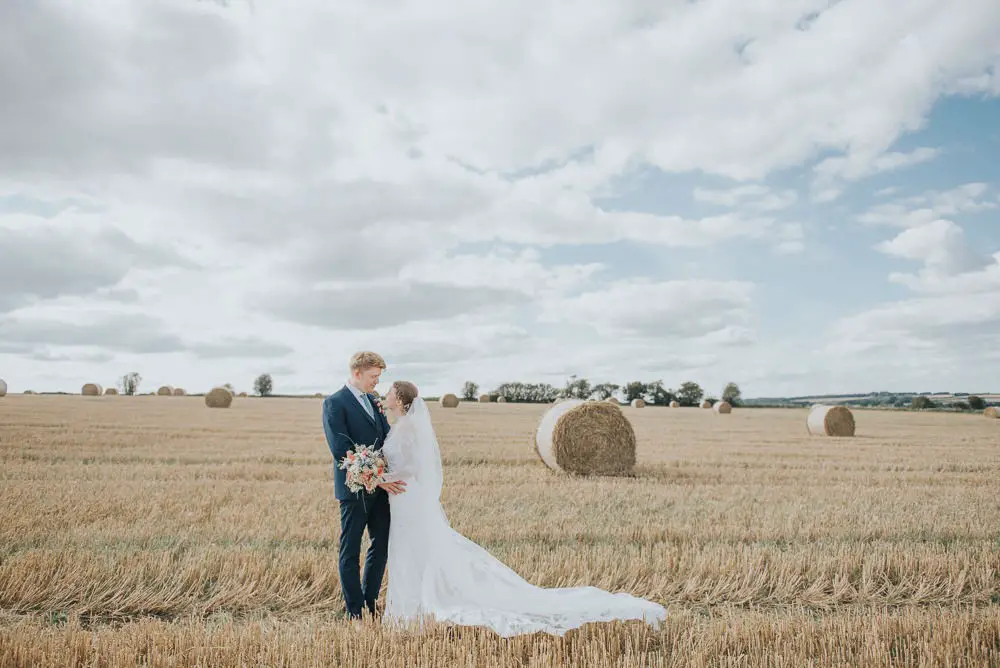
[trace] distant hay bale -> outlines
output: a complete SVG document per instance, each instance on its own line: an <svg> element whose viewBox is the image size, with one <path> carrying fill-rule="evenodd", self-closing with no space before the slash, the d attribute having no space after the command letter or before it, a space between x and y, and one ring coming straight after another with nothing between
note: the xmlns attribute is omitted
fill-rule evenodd
<svg viewBox="0 0 1000 668"><path fill-rule="evenodd" d="M205 395L205 404L210 408L229 408L233 401L233 395L228 389L221 387L216 387Z"/></svg>
<svg viewBox="0 0 1000 668"><path fill-rule="evenodd" d="M502 396L499 396L497 399L497 403L506 403L507 401L506 397Z"/></svg>
<svg viewBox="0 0 1000 668"><path fill-rule="evenodd" d="M643 408L646 406L646 402L642 399L637 398L631 401L630 406L633 408Z"/></svg>
<svg viewBox="0 0 1000 668"><path fill-rule="evenodd" d="M172 392L172 396L186 396L186 391L182 388L173 388Z"/></svg>
<svg viewBox="0 0 1000 668"><path fill-rule="evenodd" d="M157 396L173 396L175 390L170 386L162 386L156 392Z"/></svg>
<svg viewBox="0 0 1000 668"><path fill-rule="evenodd" d="M614 397L609 397L604 400L608 403L615 404L613 405L619 406L620 402Z"/></svg>
<svg viewBox="0 0 1000 668"><path fill-rule="evenodd" d="M669 407L674 408L679 408L680 406L679 402L675 400L674 400L670 402Z"/></svg>
<svg viewBox="0 0 1000 668"><path fill-rule="evenodd" d="M240 392L238 396L241 398L245 398L248 397L248 393L244 391L245 392Z"/></svg>
<svg viewBox="0 0 1000 668"><path fill-rule="evenodd" d="M490 403L492 400L489 394L482 394L484 395L480 395L478 401L481 403Z"/></svg>
<svg viewBox="0 0 1000 668"><path fill-rule="evenodd" d="M6 396L7 392L7 386L6 382L2 379L0 379L0 397Z"/></svg>
<svg viewBox="0 0 1000 668"><path fill-rule="evenodd" d="M453 394L449 393L444 395L440 399L440 405L445 408L456 408L459 404L459 400L457 396Z"/></svg>
<svg viewBox="0 0 1000 668"><path fill-rule="evenodd" d="M118 390L115 388L106 388L104 392L105 397L106 396L118 396L119 394Z"/></svg>
<svg viewBox="0 0 1000 668"><path fill-rule="evenodd" d="M98 384L92 383L88 383L82 386L81 393L84 396L101 396L103 392L102 387Z"/></svg>
<svg viewBox="0 0 1000 668"><path fill-rule="evenodd" d="M995 419L1000 419L1000 407L991 406L986 408L984 412L984 416L988 418Z"/></svg>
<svg viewBox="0 0 1000 668"><path fill-rule="evenodd" d="M702 409L710 409L713 407L713 403L707 399L702 401L701 406Z"/></svg>
<svg viewBox="0 0 1000 668"><path fill-rule="evenodd" d="M724 401L720 401L713 406L716 413L723 414L732 414L732 407L729 403Z"/></svg>
<svg viewBox="0 0 1000 668"><path fill-rule="evenodd" d="M856 426L852 412L843 406L814 405L811 410L807 420L808 432L813 435L840 437L854 437Z"/></svg>
<svg viewBox="0 0 1000 668"><path fill-rule="evenodd" d="M553 470L585 475L627 475L632 473L636 459L636 438L631 425L620 409L605 402L567 400L549 409L543 417L536 433L535 448L543 462Z"/></svg>

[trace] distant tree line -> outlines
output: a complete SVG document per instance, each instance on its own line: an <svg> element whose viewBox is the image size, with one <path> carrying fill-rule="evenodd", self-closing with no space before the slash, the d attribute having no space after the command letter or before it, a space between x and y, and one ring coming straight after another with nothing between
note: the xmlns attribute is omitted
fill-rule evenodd
<svg viewBox="0 0 1000 668"><path fill-rule="evenodd" d="M630 381L620 384L607 382L592 384L589 379L571 376L562 389L543 383L539 384L518 382L503 383L487 393L494 402L502 396L509 403L550 403L558 399L606 400L613 397L627 403L639 398L651 405L668 405L675 400L682 406L698 406L705 397L705 392L698 383L691 381L683 382L676 390L665 387L663 380L647 381ZM738 384L730 382L722 389L721 398L734 406L740 405L743 399ZM465 400L472 401L478 399L480 386L473 381L465 381L461 394ZM713 403L718 400L710 398Z"/></svg>

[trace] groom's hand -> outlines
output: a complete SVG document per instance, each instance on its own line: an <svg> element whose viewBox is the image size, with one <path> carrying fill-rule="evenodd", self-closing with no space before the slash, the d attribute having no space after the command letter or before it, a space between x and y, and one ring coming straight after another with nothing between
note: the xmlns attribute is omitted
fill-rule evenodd
<svg viewBox="0 0 1000 668"><path fill-rule="evenodd" d="M397 495L405 492L406 484L404 481L397 481L395 482L383 482L377 486L381 488L390 494Z"/></svg>

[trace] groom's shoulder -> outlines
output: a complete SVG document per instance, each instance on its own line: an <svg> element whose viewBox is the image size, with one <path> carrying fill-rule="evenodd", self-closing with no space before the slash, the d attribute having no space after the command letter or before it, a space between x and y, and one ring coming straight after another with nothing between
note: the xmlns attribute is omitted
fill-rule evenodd
<svg viewBox="0 0 1000 668"><path fill-rule="evenodd" d="M344 393L346 392L346 386L334 392L327 396L324 400L324 405L328 405L342 401Z"/></svg>

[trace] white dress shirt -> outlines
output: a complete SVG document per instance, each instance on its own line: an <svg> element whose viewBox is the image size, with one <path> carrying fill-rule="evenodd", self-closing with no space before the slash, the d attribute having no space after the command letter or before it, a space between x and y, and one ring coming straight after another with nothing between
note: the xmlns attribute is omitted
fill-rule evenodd
<svg viewBox="0 0 1000 668"><path fill-rule="evenodd" d="M362 391L357 389L349 380L346 385L368 415L374 419L374 407Z"/></svg>

